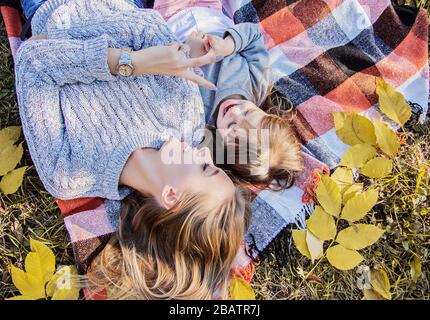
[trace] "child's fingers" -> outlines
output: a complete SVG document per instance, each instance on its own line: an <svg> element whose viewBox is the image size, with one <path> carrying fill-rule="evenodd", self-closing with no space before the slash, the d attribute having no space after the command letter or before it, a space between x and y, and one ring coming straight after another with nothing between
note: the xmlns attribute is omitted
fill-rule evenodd
<svg viewBox="0 0 430 320"><path fill-rule="evenodd" d="M211 49L206 54L200 57L189 59L187 61L184 66L184 67L188 68L197 67L203 66L212 63L214 63L216 60L215 52Z"/></svg>

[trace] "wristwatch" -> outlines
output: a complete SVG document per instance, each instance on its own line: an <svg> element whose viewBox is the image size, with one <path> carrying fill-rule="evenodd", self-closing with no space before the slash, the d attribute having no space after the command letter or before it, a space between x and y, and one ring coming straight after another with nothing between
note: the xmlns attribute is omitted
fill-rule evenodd
<svg viewBox="0 0 430 320"><path fill-rule="evenodd" d="M118 66L118 73L122 76L128 77L132 75L133 73L134 67L132 63L131 56L131 48L122 48L120 52L120 56Z"/></svg>

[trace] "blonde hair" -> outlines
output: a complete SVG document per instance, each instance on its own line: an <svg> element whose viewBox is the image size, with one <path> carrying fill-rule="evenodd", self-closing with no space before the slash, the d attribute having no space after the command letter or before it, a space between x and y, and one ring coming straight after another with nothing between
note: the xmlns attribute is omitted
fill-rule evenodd
<svg viewBox="0 0 430 320"><path fill-rule="evenodd" d="M215 292L225 292L228 287L230 270L251 219L247 196L241 189L237 188L233 199L210 208L205 205L208 195L183 195L174 207L167 210L159 205L156 199L140 194L136 192L124 199L122 204L119 230L92 264L87 274L90 292L96 292L107 288L109 299L213 299Z"/></svg>
<svg viewBox="0 0 430 320"><path fill-rule="evenodd" d="M246 162L242 161L244 149L240 142L240 138L234 137L233 143L234 151L234 160L226 158L229 154L228 149L231 145L225 145L222 137L212 128L212 132L215 136L215 150L220 147L224 149L224 158L222 162L217 164L239 183L245 186L250 184L268 186L274 190L282 190L288 188L293 184L295 173L303 170L304 166L300 144L295 134L288 116L292 108L291 102L276 91L271 89L270 93L260 107L264 111L267 113L262 119L257 132L267 129L269 134L268 136L269 149L263 150L261 142L261 134L257 134L258 140L246 139L247 146L246 151Z"/></svg>

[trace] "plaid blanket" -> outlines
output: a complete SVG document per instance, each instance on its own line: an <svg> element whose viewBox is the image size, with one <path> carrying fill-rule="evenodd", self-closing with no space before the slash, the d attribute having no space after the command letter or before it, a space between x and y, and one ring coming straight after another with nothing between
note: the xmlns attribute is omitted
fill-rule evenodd
<svg viewBox="0 0 430 320"><path fill-rule="evenodd" d="M302 0L298 1L230 0L225 2L225 10L237 23L244 22L258 23L264 35L266 45L270 51L275 88L289 98L295 106L296 114L293 119L294 126L303 146L305 161L305 170L297 176L294 185L289 189L279 193L268 190L255 190L256 196L252 203L253 222L245 238L249 255L239 251L236 263L236 269L246 269L264 250L280 232L293 223L304 227L305 214L312 212L312 202L308 192L314 182L316 174L327 167L334 168L346 147L336 136L331 115L332 111L356 111L367 117L378 115L377 97L375 91L375 77L381 77L402 92L408 100L422 106L424 119L428 104L428 31L426 11L393 7L389 0ZM101 251L111 235L117 228L120 203L97 198L88 198L69 201L55 200L63 214L79 270L84 273L94 257ZM20 44L19 36L22 24L22 18L17 9L2 6L1 10L6 26L13 55Z"/></svg>

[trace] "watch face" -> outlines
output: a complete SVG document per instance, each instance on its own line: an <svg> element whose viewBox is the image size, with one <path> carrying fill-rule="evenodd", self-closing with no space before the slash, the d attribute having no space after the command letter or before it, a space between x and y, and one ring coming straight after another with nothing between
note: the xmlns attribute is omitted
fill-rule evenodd
<svg viewBox="0 0 430 320"><path fill-rule="evenodd" d="M133 70L131 66L127 65L120 65L118 71L119 74L123 76L125 76L127 77L132 75Z"/></svg>

